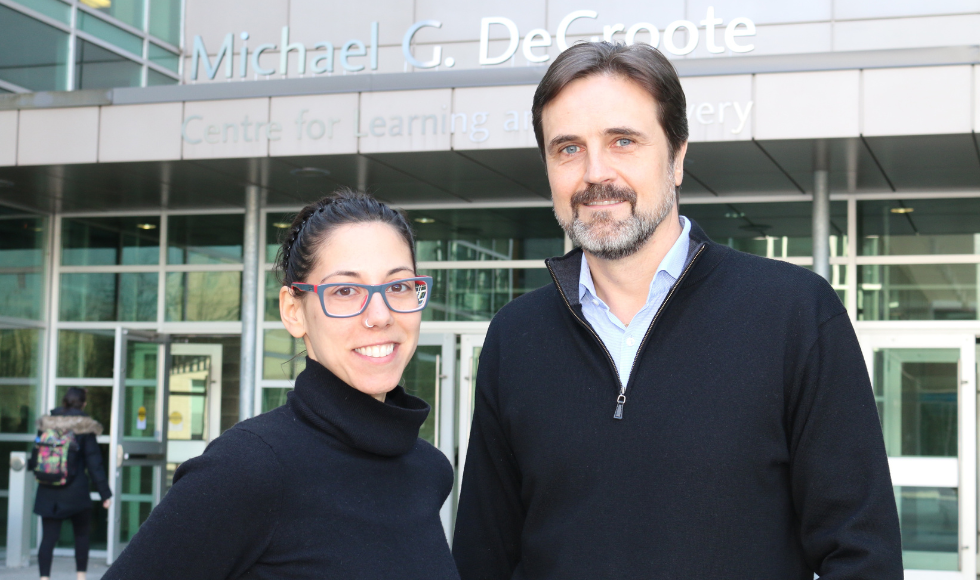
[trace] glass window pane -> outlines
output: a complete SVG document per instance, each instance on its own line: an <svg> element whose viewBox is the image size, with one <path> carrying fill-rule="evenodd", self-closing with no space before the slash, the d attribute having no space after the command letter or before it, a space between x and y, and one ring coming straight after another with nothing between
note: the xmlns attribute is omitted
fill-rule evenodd
<svg viewBox="0 0 980 580"><path fill-rule="evenodd" d="M179 84L179 80L173 78L150 69L147 69L147 86L151 86L174 85Z"/></svg>
<svg viewBox="0 0 980 580"><path fill-rule="evenodd" d="M509 301L532 290L551 283L552 279L547 268L539 269L474 269L420 270L419 275L433 276L433 288L426 309L422 311L423 320L446 321L488 320Z"/></svg>
<svg viewBox="0 0 980 580"><path fill-rule="evenodd" d="M155 467L151 466L122 466L122 488L119 495L120 538L122 542L129 542L148 517L153 507L153 484Z"/></svg>
<svg viewBox="0 0 980 580"><path fill-rule="evenodd" d="M33 328L5 328L0 330L0 377L5 378L32 379L36 380L39 375L40 355L42 330Z"/></svg>
<svg viewBox="0 0 980 580"><path fill-rule="evenodd" d="M563 254L564 235L550 208L512 208L506 209L462 210L415 210L406 213L416 234L416 249L418 261L471 260L505 260L542 259Z"/></svg>
<svg viewBox="0 0 980 580"><path fill-rule="evenodd" d="M62 264L72 266L103 265L153 265L159 263L159 234L160 218L156 216L63 219L62 224Z"/></svg>
<svg viewBox="0 0 980 580"><path fill-rule="evenodd" d="M208 385L211 379L211 357L206 355L173 355L170 374L168 411L169 415L168 436L170 440L194 441L204 441L207 437L207 401Z"/></svg>
<svg viewBox="0 0 980 580"><path fill-rule="evenodd" d="M285 330L265 330L263 341L263 379L274 380L294 380L299 373L305 369L305 355L306 348L303 339L294 338Z"/></svg>
<svg viewBox="0 0 980 580"><path fill-rule="evenodd" d="M75 89L92 89L122 87L137 87L141 85L142 65L117 54L85 41L78 38L76 53L76 70Z"/></svg>
<svg viewBox="0 0 980 580"><path fill-rule="evenodd" d="M27 328L13 329L0 329L0 378L3 382L0 386L0 433L33 433L38 409L36 396L38 391L42 333L40 329Z"/></svg>
<svg viewBox="0 0 980 580"><path fill-rule="evenodd" d="M954 571L959 569L958 552L958 490L954 488L894 487L895 495L901 527L903 556L903 564L906 569L937 570L947 570Z"/></svg>
<svg viewBox="0 0 980 580"><path fill-rule="evenodd" d="M871 265L858 267L858 320L978 320L978 266L974 264L925 264L921 265Z"/></svg>
<svg viewBox="0 0 980 580"><path fill-rule="evenodd" d="M105 14L115 18L131 26L139 29L143 29L143 0L80 0L80 4L96 9ZM79 11L79 18L83 15L84 11ZM89 18L95 20L91 15L85 15Z"/></svg>
<svg viewBox="0 0 980 580"><path fill-rule="evenodd" d="M148 60L156 64L169 69L174 72L178 72L179 59L179 55L152 43L149 43L148 54Z"/></svg>
<svg viewBox="0 0 980 580"><path fill-rule="evenodd" d="M859 251L860 255L976 254L980 253L980 198L959 199L927 199L880 201L857 201Z"/></svg>
<svg viewBox="0 0 980 580"><path fill-rule="evenodd" d="M293 390L288 388L266 387L262 389L262 412L264 413L286 404L287 398L287 393Z"/></svg>
<svg viewBox="0 0 980 580"><path fill-rule="evenodd" d="M126 388L124 406L124 437L136 439L153 439L156 426L156 408L158 345L154 343L128 341L127 346Z"/></svg>
<svg viewBox="0 0 980 580"><path fill-rule="evenodd" d="M70 24L70 15L71 9L69 5L59 0L17 0L18 3L37 12L66 24Z"/></svg>
<svg viewBox="0 0 980 580"><path fill-rule="evenodd" d="M61 275L59 317L64 321L156 321L157 315L158 273L82 273Z"/></svg>
<svg viewBox="0 0 980 580"><path fill-rule="evenodd" d="M410 394L426 401L432 409L420 429L419 437L434 445L436 444L436 418L440 414L437 405L437 394L440 371L439 367L444 363L438 360L442 352L442 347L438 345L420 345L417 349L402 375L402 379L399 384Z"/></svg>
<svg viewBox="0 0 980 580"><path fill-rule="evenodd" d="M0 218L0 316L40 320L43 315L42 308L44 292L44 233L46 220L32 216L16 217L12 216Z"/></svg>
<svg viewBox="0 0 980 580"><path fill-rule="evenodd" d="M271 213L267 215L266 238L266 250L265 259L266 263L275 264L277 260L277 256L281 243L281 238L288 230L292 222L293 215L281 215Z"/></svg>
<svg viewBox="0 0 980 580"><path fill-rule="evenodd" d="M926 456L957 457L957 406L959 349L876 349L874 353L874 390L888 456Z"/></svg>
<svg viewBox="0 0 980 580"><path fill-rule="evenodd" d="M0 6L0 79L34 91L61 91L67 89L68 44L69 38L68 34L4 6Z"/></svg>
<svg viewBox="0 0 980 580"><path fill-rule="evenodd" d="M786 203L691 204L685 205L682 197L680 213L696 222L713 241L724 244L741 251L767 257L799 257L812 255L812 202ZM845 202L831 202L831 229L830 244L832 257L846 255L847 208Z"/></svg>
<svg viewBox="0 0 980 580"><path fill-rule="evenodd" d="M279 294L281 286L274 271L267 271L265 277L264 319L267 321L277 321L281 320L279 305Z"/></svg>
<svg viewBox="0 0 980 580"><path fill-rule="evenodd" d="M114 344L114 333L110 331L83 331L62 330L58 331L58 352L57 377L80 378L112 378L113 374Z"/></svg>
<svg viewBox="0 0 980 580"><path fill-rule="evenodd" d="M222 215L174 216L168 217L168 264L195 264L242 263L242 248L244 232L244 219L242 214Z"/></svg>
<svg viewBox="0 0 980 580"><path fill-rule="evenodd" d="M166 321L240 321L241 291L241 272L172 272L167 274L166 283Z"/></svg>
<svg viewBox="0 0 980 580"><path fill-rule="evenodd" d="M78 11L78 28L130 53L137 57L142 57L142 39L100 18L90 15L83 11ZM118 0L112 4L115 5Z"/></svg>
<svg viewBox="0 0 980 580"><path fill-rule="evenodd" d="M181 5L181 0L150 0L150 9L149 33L158 38L176 46L180 43Z"/></svg>

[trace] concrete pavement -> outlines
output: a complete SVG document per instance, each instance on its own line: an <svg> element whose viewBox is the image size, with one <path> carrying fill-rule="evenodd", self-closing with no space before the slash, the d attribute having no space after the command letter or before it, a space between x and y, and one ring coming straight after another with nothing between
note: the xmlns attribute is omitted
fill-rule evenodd
<svg viewBox="0 0 980 580"><path fill-rule="evenodd" d="M36 558L32 558L31 565L27 567L11 569L0 565L0 580L39 580L39 570ZM51 580L76 580L75 562L73 557L55 557L53 561ZM88 567L87 580L99 580L107 569L104 558L94 560L90 559Z"/></svg>

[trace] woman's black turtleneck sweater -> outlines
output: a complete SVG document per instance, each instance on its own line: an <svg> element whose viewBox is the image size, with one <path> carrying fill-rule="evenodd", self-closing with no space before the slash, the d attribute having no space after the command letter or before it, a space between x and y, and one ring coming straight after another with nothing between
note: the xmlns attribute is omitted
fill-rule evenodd
<svg viewBox="0 0 980 580"><path fill-rule="evenodd" d="M285 406L238 424L210 444L204 454L180 465L171 489L105 576L104 580L278 579L322 579L434 580L459 579L438 514L453 485L453 470L441 452L417 436L429 410L428 404L396 387L383 403L352 388L316 362L308 359L306 369L298 378Z"/></svg>

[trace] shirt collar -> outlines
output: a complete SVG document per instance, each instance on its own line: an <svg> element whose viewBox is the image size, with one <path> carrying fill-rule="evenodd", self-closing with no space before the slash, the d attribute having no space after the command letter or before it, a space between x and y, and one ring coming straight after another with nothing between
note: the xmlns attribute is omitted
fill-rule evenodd
<svg viewBox="0 0 980 580"><path fill-rule="evenodd" d="M673 280L677 280L685 267L690 245L691 221L683 216L679 216L682 226L682 231L677 240L662 260L654 277L650 284L650 292L647 299L649 303L652 293L654 280L661 271L666 272ZM587 260L583 251L581 262L579 289L579 302L583 302L590 296L598 297L596 291Z"/></svg>

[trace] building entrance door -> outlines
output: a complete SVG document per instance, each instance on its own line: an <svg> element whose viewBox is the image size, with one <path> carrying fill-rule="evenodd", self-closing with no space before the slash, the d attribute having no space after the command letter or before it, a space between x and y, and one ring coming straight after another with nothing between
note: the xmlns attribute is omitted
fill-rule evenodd
<svg viewBox="0 0 980 580"><path fill-rule="evenodd" d="M109 480L114 495L108 513L107 544L107 563L112 564L162 497L164 480L167 443L167 431L164 427L167 410L167 397L169 373L169 338L165 335L145 334L117 327L114 336L113 381L109 462Z"/></svg>
<svg viewBox="0 0 980 580"><path fill-rule="evenodd" d="M207 444L220 434L221 407L222 344L211 344L175 343L170 348L169 390L167 423L167 463L173 467L187 460L202 454Z"/></svg>
<svg viewBox="0 0 980 580"><path fill-rule="evenodd" d="M976 485L977 438L976 355L975 337L972 333L940 332L905 332L891 330L861 332L862 349L871 377L879 415L881 421L902 531L905 577L911 580L976 579L977 526Z"/></svg>

